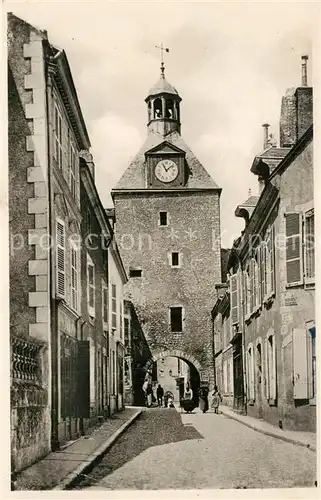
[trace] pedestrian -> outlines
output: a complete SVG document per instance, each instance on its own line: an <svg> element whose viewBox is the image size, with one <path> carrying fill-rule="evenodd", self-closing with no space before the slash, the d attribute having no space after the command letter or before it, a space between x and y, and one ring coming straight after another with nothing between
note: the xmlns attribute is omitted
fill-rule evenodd
<svg viewBox="0 0 321 500"><path fill-rule="evenodd" d="M146 407L148 405L147 402L147 395L148 385L148 381L146 378L143 384L142 388L144 395L144 399Z"/></svg>
<svg viewBox="0 0 321 500"><path fill-rule="evenodd" d="M187 381L186 387L184 392L184 396L181 402L181 408L183 408L184 409L186 413L191 413L195 407L195 404L193 400L193 392L188 382Z"/></svg>
<svg viewBox="0 0 321 500"><path fill-rule="evenodd" d="M212 405L211 405L214 410L214 413L218 414L218 411L220 402L222 402L222 397L218 389L217 384L216 386L215 384L214 389L212 396Z"/></svg>
<svg viewBox="0 0 321 500"><path fill-rule="evenodd" d="M200 410L204 413L209 409L208 396L209 391L207 387L205 386L199 388L199 402Z"/></svg>
<svg viewBox="0 0 321 500"><path fill-rule="evenodd" d="M147 407L151 407L152 405L152 395L153 397L152 385L149 383L147 387L147 392L146 390L147 398Z"/></svg>
<svg viewBox="0 0 321 500"><path fill-rule="evenodd" d="M157 402L159 407L162 407L163 403L164 390L161 385L162 384L158 384L158 386L156 392L157 398Z"/></svg>

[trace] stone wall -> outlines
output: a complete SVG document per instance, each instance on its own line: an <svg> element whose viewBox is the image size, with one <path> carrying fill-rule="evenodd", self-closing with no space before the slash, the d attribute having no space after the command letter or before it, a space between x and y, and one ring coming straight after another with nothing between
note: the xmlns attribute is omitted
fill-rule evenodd
<svg viewBox="0 0 321 500"><path fill-rule="evenodd" d="M36 461L50 451L51 424L50 409L51 374L50 365L50 309L48 291L49 259L45 242L48 220L47 148L44 64L42 42L46 35L9 13L8 18L8 60L9 64L8 79L9 147L9 191L10 249L10 333L11 355L11 444L12 472L16 472Z"/></svg>
<svg viewBox="0 0 321 500"><path fill-rule="evenodd" d="M142 277L130 278L126 290L126 298L133 303L138 320L152 354L165 350L178 349L195 357L213 380L213 365L211 311L215 296L214 284L221 281L220 230L219 194L215 192L150 194L115 194L116 235L124 265L127 272L131 269L142 269ZM183 306L184 312L183 333L171 333L169 323L169 310L170 306ZM180 253L181 264L179 268L172 268L169 261L172 250ZM159 211L167 211L169 220L168 226L159 226Z"/></svg>

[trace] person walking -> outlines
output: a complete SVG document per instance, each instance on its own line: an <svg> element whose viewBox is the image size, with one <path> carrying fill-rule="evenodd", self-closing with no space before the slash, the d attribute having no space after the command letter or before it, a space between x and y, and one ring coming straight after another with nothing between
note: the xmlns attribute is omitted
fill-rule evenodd
<svg viewBox="0 0 321 500"><path fill-rule="evenodd" d="M148 383L147 392L146 390L147 398L147 407L151 407L152 405L152 399L153 393L152 388L152 384Z"/></svg>
<svg viewBox="0 0 321 500"><path fill-rule="evenodd" d="M218 414L218 411L220 402L222 402L222 397L218 389L217 385L215 385L214 388L214 390L212 394L212 408L214 409L214 413Z"/></svg>
<svg viewBox="0 0 321 500"><path fill-rule="evenodd" d="M209 391L207 387L205 386L199 388L199 405L200 409L204 414L209 408L208 397Z"/></svg>
<svg viewBox="0 0 321 500"><path fill-rule="evenodd" d="M163 403L164 390L161 385L162 384L158 384L158 386L156 392L157 398L157 402L159 407L162 407Z"/></svg>
<svg viewBox="0 0 321 500"><path fill-rule="evenodd" d="M148 406L147 397L148 384L148 380L146 379L144 382L143 387L142 385L143 394L144 392L144 397L145 405Z"/></svg>
<svg viewBox="0 0 321 500"><path fill-rule="evenodd" d="M191 388L190 387L189 383L187 383L186 386L184 393L184 396L181 402L181 408L184 409L186 413L191 413L195 407L195 405L193 399L193 392Z"/></svg>

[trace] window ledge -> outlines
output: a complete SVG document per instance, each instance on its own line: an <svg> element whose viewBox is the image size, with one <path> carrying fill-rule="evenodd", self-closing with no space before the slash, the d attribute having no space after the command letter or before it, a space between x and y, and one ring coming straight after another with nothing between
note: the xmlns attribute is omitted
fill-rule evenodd
<svg viewBox="0 0 321 500"><path fill-rule="evenodd" d="M317 405L316 400L316 398L311 399L309 401L309 405L312 406L316 406Z"/></svg>
<svg viewBox="0 0 321 500"><path fill-rule="evenodd" d="M270 306L273 302L275 298L275 292L272 292L268 294L264 297L263 304L266 306Z"/></svg>
<svg viewBox="0 0 321 500"><path fill-rule="evenodd" d="M249 407L250 406L254 406L255 400L253 399L249 399L248 402Z"/></svg>
<svg viewBox="0 0 321 500"><path fill-rule="evenodd" d="M95 323L95 317L91 315L89 315L89 323L92 325L96 324Z"/></svg>
<svg viewBox="0 0 321 500"><path fill-rule="evenodd" d="M245 323L248 324L250 323L252 319L251 314L247 314L244 319Z"/></svg>

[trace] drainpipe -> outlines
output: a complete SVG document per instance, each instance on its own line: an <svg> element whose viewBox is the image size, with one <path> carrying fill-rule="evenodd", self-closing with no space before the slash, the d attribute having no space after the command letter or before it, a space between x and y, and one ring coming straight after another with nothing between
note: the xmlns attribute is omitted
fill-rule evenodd
<svg viewBox="0 0 321 500"><path fill-rule="evenodd" d="M85 435L84 426L84 418L82 417L80 417L79 421L79 425L80 433L81 435ZM84 320L80 327L80 339L82 342L84 337L83 333L83 330L84 326L88 323L85 321ZM79 320L83 318L79 318L77 321L77 326L79 321Z"/></svg>
<svg viewBox="0 0 321 500"><path fill-rule="evenodd" d="M212 347L213 365L214 384L215 387L216 383L216 371L215 354L215 339L214 337L215 333L214 322L213 313L211 313L212 327ZM214 387L213 388L214 390Z"/></svg>

